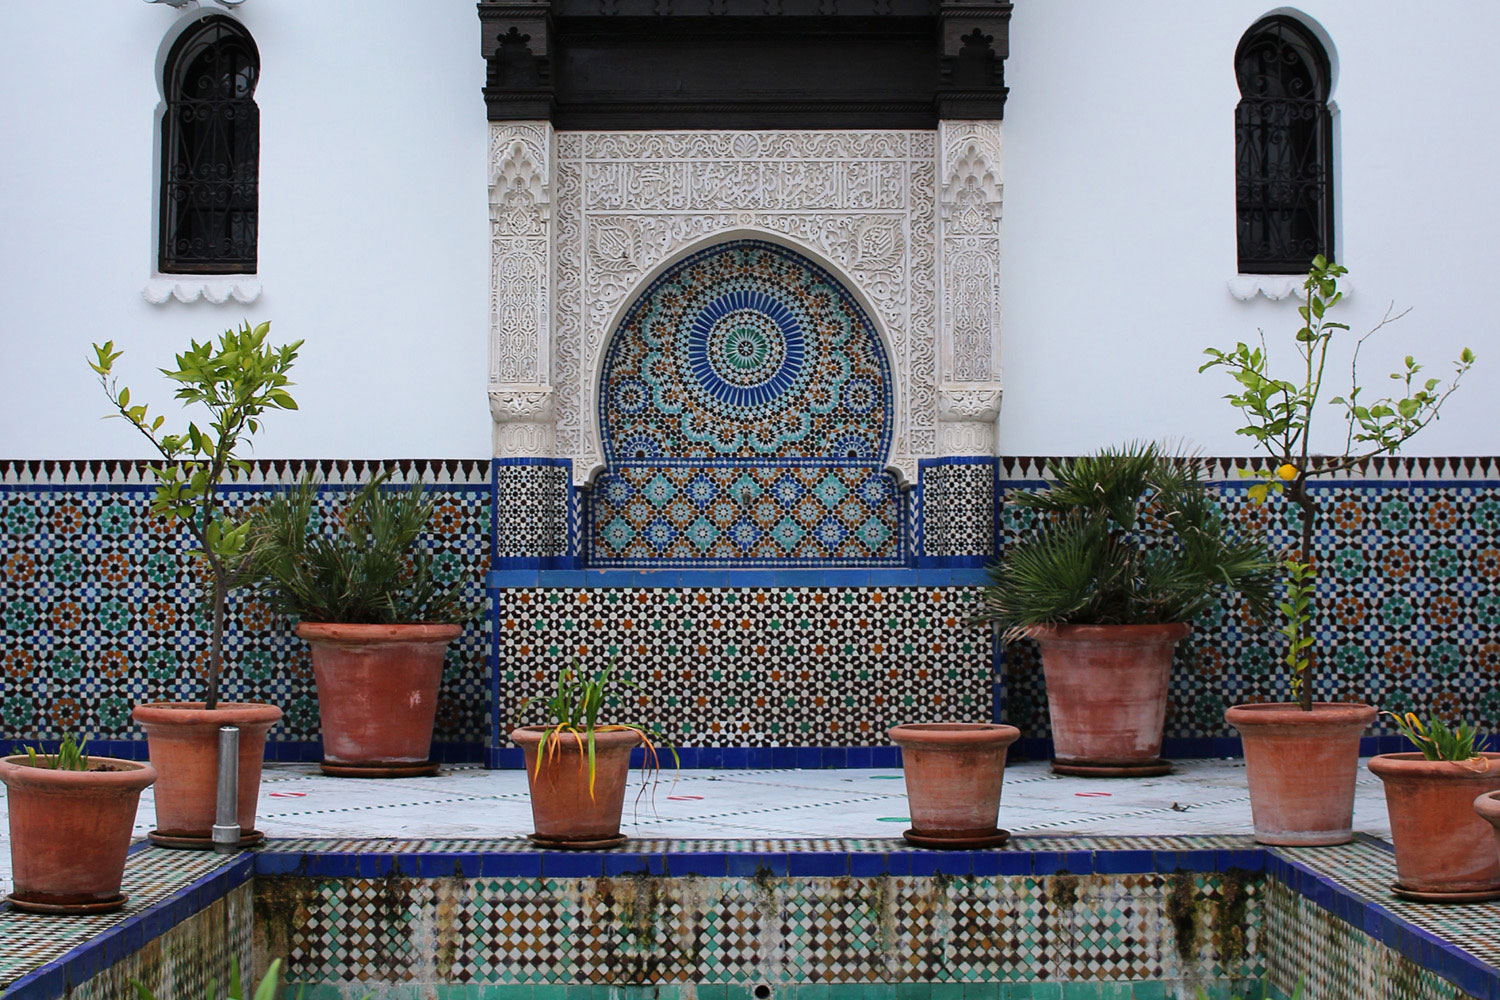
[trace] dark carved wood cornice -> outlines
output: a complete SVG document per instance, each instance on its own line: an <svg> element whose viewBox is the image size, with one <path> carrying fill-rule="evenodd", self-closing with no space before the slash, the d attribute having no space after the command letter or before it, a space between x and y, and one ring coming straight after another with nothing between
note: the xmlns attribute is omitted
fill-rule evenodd
<svg viewBox="0 0 1500 1000"><path fill-rule="evenodd" d="M1001 118L1006 92L1003 72L1012 4L1005 0L563 0L482 0L478 6L487 71L484 95L490 120L546 119L563 129L731 128L930 128L941 118Z"/></svg>

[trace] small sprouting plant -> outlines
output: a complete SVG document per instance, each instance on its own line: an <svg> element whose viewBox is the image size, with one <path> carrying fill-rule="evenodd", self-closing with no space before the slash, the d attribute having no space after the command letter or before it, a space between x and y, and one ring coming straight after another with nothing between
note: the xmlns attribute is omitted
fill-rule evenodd
<svg viewBox="0 0 1500 1000"><path fill-rule="evenodd" d="M27 758L26 766L67 771L87 771L90 766L90 760L86 753L87 743L79 744L72 735L65 735L60 744L58 752L54 755L49 755L31 746L15 747L16 755L24 754Z"/></svg>
<svg viewBox="0 0 1500 1000"><path fill-rule="evenodd" d="M542 763L557 761L563 740L570 737L581 752L580 766L586 762L589 796L593 799L596 774L596 734L602 732L635 732L642 738L645 750L645 768L658 773L661 765L656 745L661 744L671 753L675 765L680 767L680 760L675 749L655 727L647 723L600 723L599 719L614 684L635 687L635 682L613 678L613 660L589 678L581 674L579 661L575 659L573 666L560 672L555 693L547 702L546 730L537 749L536 774L540 775ZM535 699L526 699L519 708L522 712Z"/></svg>
<svg viewBox="0 0 1500 1000"><path fill-rule="evenodd" d="M277 995L281 959L277 959L271 962L264 977L255 989L250 1000L273 1000ZM229 986L227 996L228 1000L245 1000L245 995L241 980L240 970L237 958L231 958L231 966ZM136 992L138 1000L159 1000L154 993L138 981L131 978L130 982ZM205 1000L222 1000L218 992L218 982L210 978L205 990ZM304 991L300 986L296 994L297 1000L301 1000ZM365 1000L369 998L370 994L365 994Z"/></svg>
<svg viewBox="0 0 1500 1000"><path fill-rule="evenodd" d="M1482 762L1487 770L1488 760L1480 754L1489 737L1480 735L1475 727L1464 722L1452 728L1435 713L1430 713L1425 725L1413 711L1402 716L1386 711L1398 729L1428 760L1460 762Z"/></svg>

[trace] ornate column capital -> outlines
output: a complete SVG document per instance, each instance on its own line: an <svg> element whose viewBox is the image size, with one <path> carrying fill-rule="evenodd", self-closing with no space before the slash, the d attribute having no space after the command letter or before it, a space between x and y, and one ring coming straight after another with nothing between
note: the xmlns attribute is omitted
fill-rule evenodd
<svg viewBox="0 0 1500 1000"><path fill-rule="evenodd" d="M938 389L939 449L943 456L986 456L995 454L996 428L1003 396L1003 387L999 382L983 383L942 384Z"/></svg>
<svg viewBox="0 0 1500 1000"><path fill-rule="evenodd" d="M550 385L521 385L492 383L489 388L490 408L495 427L494 432L495 455L502 458L553 458L555 433L555 393Z"/></svg>

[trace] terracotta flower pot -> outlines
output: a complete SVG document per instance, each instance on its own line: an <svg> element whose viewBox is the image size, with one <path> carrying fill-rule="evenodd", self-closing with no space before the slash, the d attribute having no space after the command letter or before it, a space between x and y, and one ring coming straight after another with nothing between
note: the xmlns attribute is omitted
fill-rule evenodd
<svg viewBox="0 0 1500 1000"><path fill-rule="evenodd" d="M565 734L554 757L553 736L549 737L539 773L537 766L538 749L547 727L533 726L514 729L510 738L524 750L535 831L531 838L541 844L582 849L616 846L626 840L620 829L631 750L643 741L636 731L597 731L595 741L595 780L592 797L588 785L586 745Z"/></svg>
<svg viewBox="0 0 1500 1000"><path fill-rule="evenodd" d="M1017 727L1000 724L937 723L900 725L889 730L890 738L901 747L904 773L913 827L903 834L908 841L919 846L960 849L1003 845L1010 835L997 827L1004 770L1009 746L1021 736Z"/></svg>
<svg viewBox="0 0 1500 1000"><path fill-rule="evenodd" d="M140 795L158 776L152 765L110 758L92 757L88 771L65 771L29 766L24 755L0 759L0 776L7 788L14 890L8 898L15 908L32 912L68 914L104 913L119 909L127 901L120 888Z"/></svg>
<svg viewBox="0 0 1500 1000"><path fill-rule="evenodd" d="M1491 827L1475 811L1475 797L1500 789L1500 752L1481 755L1490 763L1483 771L1462 762L1426 760L1420 752L1379 755L1369 760L1369 769L1382 779L1390 819L1398 877L1393 889L1398 896L1421 901L1475 901L1500 898L1500 857Z"/></svg>
<svg viewBox="0 0 1500 1000"><path fill-rule="evenodd" d="M1159 625L1045 626L1027 631L1039 646L1044 670L1054 748L1053 770L1058 773L1094 776L1139 776L1170 773L1171 765L1160 757L1167 693L1175 645L1190 632L1185 623Z"/></svg>
<svg viewBox="0 0 1500 1000"><path fill-rule="evenodd" d="M461 633L461 626L453 624L408 624L386 625L303 622L296 627L296 634L310 644L318 695L324 758L321 770L337 776L370 777L396 777L437 773L438 765L429 760L436 709L447 645Z"/></svg>
<svg viewBox="0 0 1500 1000"><path fill-rule="evenodd" d="M163 846L210 849L215 816L219 727L229 725L240 727L237 817L242 831L241 846L248 846L265 838L255 830L256 809L267 730L283 716L280 707L254 703L220 703L216 710L206 710L202 702L149 703L134 707L132 717L147 733L150 761L159 774L154 795L158 827L149 835L153 842Z"/></svg>
<svg viewBox="0 0 1500 1000"><path fill-rule="evenodd" d="M1496 856L1500 858L1500 791L1488 791L1477 796L1472 804L1475 813L1493 828L1491 850Z"/></svg>
<svg viewBox="0 0 1500 1000"><path fill-rule="evenodd" d="M1256 840L1261 843L1290 846L1338 845L1352 840L1353 801L1361 735L1376 717L1376 709L1363 703L1319 703L1309 712L1302 711L1296 703L1243 704L1226 711L1226 721L1239 731L1242 739Z"/></svg>

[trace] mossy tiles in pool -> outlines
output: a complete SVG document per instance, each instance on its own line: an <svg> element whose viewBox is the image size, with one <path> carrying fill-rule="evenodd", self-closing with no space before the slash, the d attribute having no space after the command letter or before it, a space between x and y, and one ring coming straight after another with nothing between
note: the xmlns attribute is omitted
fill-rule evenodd
<svg viewBox="0 0 1500 1000"><path fill-rule="evenodd" d="M1258 983L1194 982L1094 983L877 983L843 984L797 983L767 985L764 993L758 991L759 984L725 984L695 983L643 985L598 984L478 986L468 985L381 987L382 1000L635 1000L1175 1000L1179 997L1197 998L1199 989L1208 1000L1262 1000ZM341 984L297 984L302 1000L350 1000L351 987ZM1285 1000L1285 996L1273 990L1264 1000Z"/></svg>

